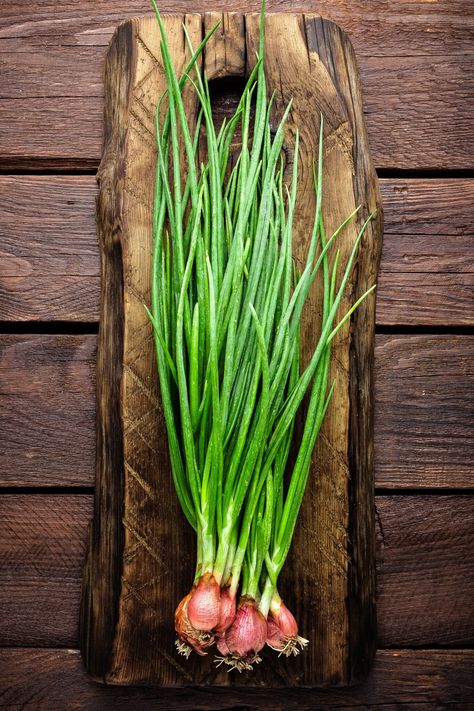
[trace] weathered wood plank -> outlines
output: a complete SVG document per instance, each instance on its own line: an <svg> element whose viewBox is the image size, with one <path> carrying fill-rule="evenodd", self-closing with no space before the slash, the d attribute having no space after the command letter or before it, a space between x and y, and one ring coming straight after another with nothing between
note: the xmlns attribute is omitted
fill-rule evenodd
<svg viewBox="0 0 474 711"><path fill-rule="evenodd" d="M2 127L2 133L0 137L0 154L3 168L30 167L50 159L53 165L59 162L61 166L97 166L102 144L101 125L103 114L101 101L88 102L83 98L66 97L61 99L36 98L21 100L0 99L0 120ZM16 124L16 132L12 127Z"/></svg>
<svg viewBox="0 0 474 711"><path fill-rule="evenodd" d="M410 645L416 646L473 644L474 638L474 564L471 553L474 542L474 496L410 496L377 496L376 501L379 522L378 543L378 591L379 647ZM88 521L92 513L92 495L2 495L0 499L0 605L2 612L0 623L0 646L76 646L80 591ZM173 566L174 552L163 550Z"/></svg>
<svg viewBox="0 0 474 711"><path fill-rule="evenodd" d="M88 322L97 321L98 317L97 309L98 303L99 278L89 278L64 276L57 283L52 276L44 276L38 275L34 280L27 276L14 277L4 276L0 277L1 282L0 291L0 320L17 321L65 321Z"/></svg>
<svg viewBox="0 0 474 711"><path fill-rule="evenodd" d="M421 635L427 644L457 644L472 643L474 631L474 564L472 560L472 546L474 542L474 497L405 496L396 498L379 496L376 502L380 526L381 544L379 561L378 600L379 637L381 645L418 645Z"/></svg>
<svg viewBox="0 0 474 711"><path fill-rule="evenodd" d="M452 488L473 487L474 445L470 430L473 414L473 360L474 338L470 336L395 336L380 335L376 337L375 444L376 483L379 487L406 488ZM0 486L92 486L93 480L95 441L95 404L94 383L96 336L4 336L0 336L0 357L2 440L1 453L5 463L0 472ZM69 458L64 461L64 450Z"/></svg>
<svg viewBox="0 0 474 711"><path fill-rule="evenodd" d="M33 646L37 645L60 646L75 644L77 640L80 591L88 521L92 514L92 495L58 496L47 496L1 495L0 500L0 556L2 563L0 574L0 606L2 610L0 625L0 644L5 645ZM66 448L62 459L67 460Z"/></svg>
<svg viewBox="0 0 474 711"><path fill-rule="evenodd" d="M398 272L380 273L378 284L377 323L391 325L432 325L445 326L449 325L468 326L474 324L474 277L472 273L457 272L436 274L436 280L431 273L405 273L402 278Z"/></svg>
<svg viewBox="0 0 474 711"><path fill-rule="evenodd" d="M100 279L99 254L95 223L95 202L96 192L95 179L91 176L58 177L54 176L0 176L0 232L2 239L0 266L0 320L56 320L97 321Z"/></svg>
<svg viewBox="0 0 474 711"><path fill-rule="evenodd" d="M377 301L377 322L381 324L438 325L472 325L474 309L474 180L399 180L381 180L385 215L385 233Z"/></svg>
<svg viewBox="0 0 474 711"><path fill-rule="evenodd" d="M313 711L317 709L388 709L455 709L468 708L473 696L472 668L474 661L474 650L379 650L370 677L356 688L332 690L316 690L308 689L268 691L252 689L202 689L165 690L110 687L102 687L87 679L77 650L11 649L0 650L0 663L2 670L2 683L0 691L0 704L5 708L29 711L75 711L78 707L92 711L142 711L188 711L198 708L202 711L247 709L245 711L260 711L271 708L275 711Z"/></svg>
<svg viewBox="0 0 474 711"><path fill-rule="evenodd" d="M380 179L384 208L384 235L396 235L398 241L404 235L421 237L423 235L462 237L470 238L474 237L474 179L439 178L431 179L419 179L395 178L393 179ZM466 253L465 257L469 266L473 268L473 256ZM393 241L388 244L396 249L397 242ZM465 248L470 242L460 242ZM443 247L441 239L439 247ZM396 264L399 259L395 257ZM388 253L384 245L384 251Z"/></svg>
<svg viewBox="0 0 474 711"><path fill-rule="evenodd" d="M319 0L317 6L318 12L339 24L350 36L358 55L400 56L461 54L472 50L472 37L474 22L470 0L439 0L435 3L428 3L424 0L414 0L410 2L384 2L376 4L371 0ZM63 46L85 47L106 46L116 25L128 17L150 12L149 0L118 0L112 5L105 0L96 0L92 5L85 0L76 0L72 3L58 5L54 0L36 0L26 5L18 0L4 0L0 20L0 38L21 38L42 46L58 46L58 36ZM163 12L211 11L232 10L242 12L259 11L261 0L233 0L230 8L228 0L201 0L194 6L187 0L162 0L159 5ZM267 11L313 12L315 8L314 0L267 0Z"/></svg>
<svg viewBox="0 0 474 711"><path fill-rule="evenodd" d="M395 168L454 169L471 168L474 152L470 121L474 92L471 68L472 56L453 59L443 57L379 58L361 58L361 72L364 94L364 109L371 148L376 168ZM102 140L102 96L82 96L80 87L88 85L89 67L85 77L78 82L78 93L75 93L75 72L67 73L67 64L74 61L74 49L72 55L59 71L61 80L70 88L65 95L49 97L47 86L35 88L33 97L29 97L17 75L9 79L9 86L19 86L21 96L0 98L0 122L2 126L0 137L0 160L3 167L31 166L36 161L54 160L66 164L97 165L101 154ZM91 84L100 86L100 71L97 65L97 72ZM448 133L445 129L446 124L451 127ZM55 66L46 74L57 70Z"/></svg>
<svg viewBox="0 0 474 711"><path fill-rule="evenodd" d="M0 400L2 476L1 483L8 486L90 486L93 482L95 451L95 378L96 336L29 336L3 335L0 339L0 377L1 381Z"/></svg>
<svg viewBox="0 0 474 711"><path fill-rule="evenodd" d="M372 57L362 60L361 71L364 94L364 106L371 148L377 168L414 168L437 169L471 168L474 154L474 142L470 125L470 118L474 101L474 80L471 70L474 56L468 55L455 59L442 55L438 57L403 57L398 60L393 57Z"/></svg>
<svg viewBox="0 0 474 711"><path fill-rule="evenodd" d="M96 181L93 176L36 176L9 175L0 177L0 229L2 244L0 272L3 278L29 278L33 283L37 277L49 278L53 281L66 277L82 277L89 290L95 290L93 279L100 276L99 254L95 219Z"/></svg>
<svg viewBox="0 0 474 711"><path fill-rule="evenodd" d="M468 0L430 4L421 1L408 4L386 3L381 11L368 1L332 3L325 0L318 5L318 12L339 23L353 39L360 61L370 142L377 167L471 168L474 149L470 125L474 88L470 71L473 30L472 13L468 13ZM51 159L66 161L97 162L101 153L102 67L105 47L115 24L128 16L149 10L149 3L141 1L118 4L112 9L101 1L90 8L78 3L59 13L49 4L20 6L13 2L6 3L0 26L2 73L0 80L0 118L4 128L0 139L0 155L4 165ZM171 1L161 4L163 11L183 12L196 10L192 2ZM297 10L289 0L269 3L269 10ZM202 1L200 8L208 10L230 9L227 3ZM259 3L234 1L231 7L236 10L257 10ZM301 8L314 12L314 3L302 1Z"/></svg>
<svg viewBox="0 0 474 711"><path fill-rule="evenodd" d="M94 176L0 176L0 231L2 238L0 269L0 312L2 320L97 320L99 304L99 255L94 216L94 207L97 191ZM379 282L377 320L379 324L440 325L473 324L474 251L472 247L474 235L474 179L437 180L385 179L380 181L385 213L385 234Z"/></svg>
<svg viewBox="0 0 474 711"><path fill-rule="evenodd" d="M474 442L472 436L472 423L474 419L474 336L380 336L376 339L376 389L375 393L376 411L376 481L378 486L402 488L458 487L474 485Z"/></svg>

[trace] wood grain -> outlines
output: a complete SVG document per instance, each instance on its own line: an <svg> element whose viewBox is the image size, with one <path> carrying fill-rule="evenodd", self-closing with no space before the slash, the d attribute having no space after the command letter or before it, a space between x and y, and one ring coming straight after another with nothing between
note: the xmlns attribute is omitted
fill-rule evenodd
<svg viewBox="0 0 474 711"><path fill-rule="evenodd" d="M394 59L366 58L362 68L365 116L376 167L387 169L469 169L473 162L474 149L469 123L474 93L471 74L472 56L450 60L442 57L436 62L433 74L429 73L433 65L432 57ZM26 168L36 164L67 166L98 166L102 141L102 97L66 96L47 98L45 88L36 90L43 95L30 98L0 98L0 122L3 128L0 138L0 160L2 168ZM69 87L74 87L74 75L68 81ZM405 93L408 99L400 103L399 97ZM100 72L98 68L94 83L99 82ZM449 123L451 128L448 133L442 127ZM436 91L437 102L430 101Z"/></svg>
<svg viewBox="0 0 474 711"><path fill-rule="evenodd" d="M153 116L155 105L165 86L159 55L159 34L153 17L121 25L108 53L106 76L106 144L99 174L100 184L98 222L103 245L102 309L98 377L98 502L91 530L92 553L86 567L80 643L90 674L109 683L148 683L174 686L189 682L224 685L240 682L198 658L185 665L170 657L174 634L170 623L175 605L189 585L190 556L189 531L185 526L176 526L177 506L169 475L166 434L159 399L151 326L142 304L150 301L151 209L155 157ZM290 686L347 683L360 678L370 666L375 644L375 600L372 391L375 302L371 296L335 338L331 378L337 377L331 409L325 421L316 460L322 473L317 488L310 485L301 513L302 525L294 544L293 569L282 577L282 587L290 574L302 578L303 599L291 586L287 601L310 636L310 653L288 663L264 665L243 683ZM291 97L295 99L287 127L286 155L291 166L292 144L297 126L300 132L300 196L294 220L296 262L306 253L307 229L315 208L312 174L321 111L325 115L324 173L326 227L331 233L358 204L365 208L346 229L346 239L339 246L343 265L367 214L376 210L377 216L366 230L357 268L341 304L341 316L357 296L375 282L381 253L382 218L378 186L367 143L355 56L347 39L336 26L317 17L274 13L266 17L266 75L269 86L277 88L273 120L278 120ZM255 61L259 30L259 15L227 17L210 50L210 77L238 71L249 74ZM166 16L167 31L178 72L185 63L182 17ZM321 294L314 290L303 328L303 362L313 349L315 321L321 307ZM216 24L220 14L184 16L195 47L205 29ZM196 96L189 85L183 99L191 121L196 113ZM165 561L164 550L176 550L183 561L182 568L171 568ZM121 375L102 371L103 363L122 363ZM322 613L314 620L307 599L313 599ZM124 301L118 299L107 275L116 281ZM104 520L114 529L110 537L103 532ZM110 610L107 621L102 621L102 609ZM109 491L117 492L110 506ZM308 535L316 545L307 547Z"/></svg>
<svg viewBox="0 0 474 711"><path fill-rule="evenodd" d="M402 488L459 487L473 485L474 442L472 436L472 423L474 419L474 336L380 336L376 340L376 389L375 393L376 413L376 481L378 486Z"/></svg>
<svg viewBox="0 0 474 711"><path fill-rule="evenodd" d="M62 177L50 176L35 177L34 176L0 176L0 231L2 238L0 257L0 319L5 320L50 320L95 321L98 317L100 269L94 214L95 187L93 178L89 176Z"/></svg>
<svg viewBox="0 0 474 711"><path fill-rule="evenodd" d="M0 500L1 521L0 526L0 547L2 563L0 575L0 598L2 613L0 623L0 637L2 645L33 646L37 645L58 646L77 644L79 604L88 522L92 514L92 495L60 496L49 496L1 495Z"/></svg>
<svg viewBox="0 0 474 711"><path fill-rule="evenodd" d="M473 336L439 336L419 335L399 336L377 335L375 354L376 376L375 403L375 474L377 487L396 488L473 488L474 452L470 428L474 415L472 362L474 345ZM2 438L1 454L5 465L0 472L0 485L17 487L60 486L89 486L93 484L95 424L95 396L96 336L2 335L0 339L0 376L2 383L0 399ZM64 450L68 453L67 464L63 459Z"/></svg>
<svg viewBox="0 0 474 711"><path fill-rule="evenodd" d="M399 241L403 235L420 237L425 236L454 237L470 239L474 236L474 208L473 204L474 190L474 179L441 178L419 179L396 178L380 180L383 198L385 222L383 234L396 236ZM473 267L473 259L466 248L465 259L471 271ZM404 269L410 266L408 260L400 258L403 252L399 252L400 266ZM438 239L439 255L442 259L444 246L443 241ZM420 253L416 269L422 264L427 255L423 255L423 262ZM398 241L394 240L387 244L395 249ZM384 241L385 258L391 260ZM471 241L458 243L466 247Z"/></svg>
<svg viewBox="0 0 474 711"><path fill-rule="evenodd" d="M472 326L474 322L474 277L472 273L456 272L438 274L434 280L431 274L407 273L403 276L403 287L398 273L385 273L380 275L379 284L380 291L386 296L377 305L377 322L389 325L443 325Z"/></svg>
<svg viewBox="0 0 474 711"><path fill-rule="evenodd" d="M115 631L119 616L119 594L122 576L121 554L124 546L124 533L122 521L124 487L122 473L124 462L122 439L123 423L120 410L120 398L124 365L123 357L125 337L123 320L116 320L116 314L122 313L126 296L121 234L123 214L124 190L126 182L125 168L122 159L127 139L126 115L119 109L127 103L131 79L132 45L132 27L123 25L116 31L115 40L109 50L104 79L108 87L108 100L104 113L105 135L103 159L99 175L101 188L97 202L97 219L102 228L99 232L101 260L101 301L102 311L98 338L97 373L96 482L94 501L94 522L89 528L87 561L84 570L79 626L81 631L82 648L97 676L103 676L110 667ZM97 568L102 572L92 583L92 575ZM115 350L115 358L106 356L112 351L112 343ZM117 472L118 476L114 478L111 472Z"/></svg>
<svg viewBox="0 0 474 711"><path fill-rule="evenodd" d="M377 497L377 507L381 536L378 588L379 638L381 645L418 645L418 633L413 634L412 620L419 625L428 644L469 644L474 634L474 568L471 558L471 551L474 540L474 497L405 496L401 498ZM415 575L413 565L418 569Z"/></svg>
<svg viewBox="0 0 474 711"><path fill-rule="evenodd" d="M2 320L98 320L100 283L99 254L93 209L97 191L95 179L91 176L0 176L0 231L2 238L0 269L0 312ZM403 179L380 180L384 207L385 231L377 300L377 324L440 325L473 324L474 251L472 247L474 236L474 179Z"/></svg>
<svg viewBox="0 0 474 711"><path fill-rule="evenodd" d="M471 554L474 532L474 496L376 496L378 516L377 537L378 598L377 603L380 633L379 647L408 645L422 647L433 645L471 645L474 641L474 565ZM0 496L0 553L2 560L0 575L0 602L2 610L0 625L0 646L76 646L78 638L78 618L82 567L86 551L87 529L93 506L92 495L21 495ZM163 553L171 565L175 563L170 550ZM286 597L290 591L286 586L283 591ZM295 556L290 553L289 566Z"/></svg>
<svg viewBox="0 0 474 711"><path fill-rule="evenodd" d="M384 3L382 10L368 1L334 3L324 0L317 5L318 12L339 23L353 39L361 65L369 137L377 167L471 168L474 150L470 122L474 93L471 71L473 23L468 0L403 3ZM104 50L116 24L131 15L150 10L147 1L117 2L112 9L102 1L90 6L81 1L58 12L50 3L21 6L10 0L4 4L0 28L2 71L0 82L0 122L4 125L0 141L0 154L3 165L27 165L38 159L46 161L97 163L100 156L102 129L102 89L101 72ZM300 2L298 8L288 0L269 2L269 10L315 10L314 2ZM196 9L190 1L162 3L162 11L189 12ZM230 10L229 3L202 0L199 10ZM233 0L232 9L243 11L256 10L259 2Z"/></svg>
<svg viewBox="0 0 474 711"><path fill-rule="evenodd" d="M339 24L350 36L358 55L401 56L463 54L472 50L472 36L474 25L470 0L439 0L435 3L427 3L423 0L408 2L385 2L381 5L375 5L372 0L341 0L335 4L332 0L319 0L317 4L318 12ZM129 17L150 12L148 0L118 0L112 5L105 0L96 0L92 6L84 0L75 0L73 5L59 5L53 0L35 0L25 5L17 0L4 0L0 20L0 39L23 39L40 46L57 47L59 37L63 46L82 47L107 46L116 25ZM193 9L197 11L218 11L257 12L260 8L260 0L233 0L230 9L228 0L200 0ZM267 0L267 11L311 12L315 10L315 0ZM190 0L162 0L160 6L163 12L185 13L190 11Z"/></svg>
<svg viewBox="0 0 474 711"><path fill-rule="evenodd" d="M343 611L347 605L349 649L341 654L339 667L329 668L325 680L353 682L362 679L368 672L376 647L375 579L373 565L375 556L374 493L374 356L375 300L365 301L352 317L350 328L335 343L330 377L336 380L331 409L324 420L316 450L316 457L302 512L302 525L295 537L295 547L305 552L312 532L318 552L314 558L322 571L314 580L318 591L323 580L327 621L321 628L322 638L327 638L327 630L332 628L336 588L331 580L341 572L340 549L347 546L348 564L347 589L342 589L339 601ZM325 150L332 159L325 158L323 208L339 224L343 215L335 205L346 198L342 212L349 215L352 208L361 205L370 213L377 212L361 242L361 256L358 260L356 277L351 277L351 295L341 309L346 311L352 299L377 282L382 249L383 219L380 192L370 153L363 113L359 73L352 46L337 25L306 15L302 18L309 61L321 62L327 69L345 110L333 107L337 118L332 123ZM302 554L299 569L292 571L296 578L308 576L307 555ZM347 185L352 177L354 202L347 199ZM308 214L301 217L301 233L306 235ZM341 639L333 635L328 647L337 647ZM323 97L320 108L326 117L324 88L320 87ZM318 487L314 485L318 472L325 472ZM344 250L348 258L350 246L339 248L344 262ZM306 323L311 337L315 325L308 319ZM342 416L347 410L347 428L344 432ZM346 393L340 388L343 369ZM317 506L307 505L310 496ZM339 145L336 151L332 147L332 139ZM307 91L303 90L302 103L306 101ZM312 511L312 516L305 518L305 511ZM287 568L287 581L291 581L291 574ZM335 490L338 502L333 504ZM316 669L321 663L316 656ZM345 520L344 532L341 524Z"/></svg>
<svg viewBox="0 0 474 711"><path fill-rule="evenodd" d="M92 486L95 455L95 386L96 336L39 336L1 335L0 340L0 401L2 474L0 479L2 486Z"/></svg>
<svg viewBox="0 0 474 711"><path fill-rule="evenodd" d="M259 711L270 708L276 711L313 711L317 709L385 709L389 707L400 709L468 709L474 692L472 681L473 650L379 650L370 677L357 688L330 690L307 689L270 691L251 689L201 689L165 690L111 687L101 687L87 679L77 650L10 649L0 650L0 665L2 669L1 702L4 707L29 711L74 711L79 708L97 711L148 711L151 707L157 711L190 711L198 708L202 711L247 709L245 711Z"/></svg>

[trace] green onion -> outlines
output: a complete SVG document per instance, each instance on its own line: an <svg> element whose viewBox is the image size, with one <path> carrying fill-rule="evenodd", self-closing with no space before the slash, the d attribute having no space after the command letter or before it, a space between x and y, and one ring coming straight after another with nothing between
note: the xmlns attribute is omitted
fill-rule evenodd
<svg viewBox="0 0 474 711"><path fill-rule="evenodd" d="M361 296L339 322L335 322L370 215L359 234L340 279L338 270L339 250L330 262L329 251L344 235L344 229L359 211L355 211L326 240L322 207L323 119L322 115L315 179L316 210L303 273L295 273L293 254L293 226L298 197L299 135L295 137L293 170L288 188L285 183L282 150L286 138L285 127L292 108L290 102L274 134L269 130L273 96L268 100L264 68L264 2L262 6L258 58L233 116L216 131L207 79L196 63L216 25L195 51L184 28L191 57L181 77L176 76L162 18L153 0L161 37L161 49L167 88L156 107L157 158L153 221L152 299L149 314L155 338L156 357L174 483L182 511L197 535L197 560L193 586L177 607L175 618L179 651L187 656L193 650L202 655L215 643L220 654L216 661L241 670L253 667L265 642L285 655L296 654L307 642L299 636L296 622L278 594L278 577L287 558L310 471L311 457L336 384L328 382L333 339L371 289ZM317 279L322 279L321 334L305 369L300 366L300 323L309 294ZM309 400L294 464L288 466L295 422L306 394ZM200 111L194 125L186 115L182 92L187 83L193 88ZM232 139L240 125L243 143L238 156L231 156ZM207 160L198 163L198 148L205 139Z"/></svg>

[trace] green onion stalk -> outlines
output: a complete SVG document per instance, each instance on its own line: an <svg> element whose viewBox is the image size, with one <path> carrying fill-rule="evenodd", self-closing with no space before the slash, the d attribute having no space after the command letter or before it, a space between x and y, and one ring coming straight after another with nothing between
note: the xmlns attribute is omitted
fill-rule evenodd
<svg viewBox="0 0 474 711"><path fill-rule="evenodd" d="M278 577L288 555L311 466L314 447L335 386L328 382L333 338L371 289L360 297L339 322L335 320L370 216L359 233L340 278L339 251L332 248L359 211L354 211L330 237L325 234L322 210L323 116L320 125L319 149L314 171L315 215L303 270L297 273L293 257L293 226L298 194L299 134L295 134L291 175L287 176L283 152L290 102L275 130L270 127L273 98L267 90L264 67L264 2L262 6L258 55L234 115L217 130L213 116L208 82L197 62L216 25L195 49L185 29L190 59L181 76L175 71L162 18L153 0L161 38L161 52L167 87L155 110L157 161L153 218L152 300L148 312L153 328L163 410L167 430L172 476L181 508L197 538L197 559L193 586L174 612L178 651L188 657L193 650L203 656L214 643L219 651L218 662L240 670L252 668L265 644L286 655L297 654L306 644L277 590ZM308 296L317 279L322 283L320 335L307 366L300 363L300 323ZM186 85L195 93L198 109L195 117L187 117L182 95ZM302 439L295 443L294 425L298 412L303 419ZM230 150L238 126L243 137L238 156ZM303 415L300 407L306 395L307 406ZM290 465L290 448L296 454Z"/></svg>

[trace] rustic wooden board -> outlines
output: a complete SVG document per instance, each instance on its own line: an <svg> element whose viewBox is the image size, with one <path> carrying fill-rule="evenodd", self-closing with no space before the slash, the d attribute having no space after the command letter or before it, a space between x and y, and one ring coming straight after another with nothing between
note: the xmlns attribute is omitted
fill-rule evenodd
<svg viewBox="0 0 474 711"><path fill-rule="evenodd" d="M455 496L409 495L377 496L377 547L379 647L398 647L404 645L419 647L473 645L474 638L474 563L470 552L474 543L474 496L460 494ZM9 494L0 496L0 555L2 559L0 574L0 646L56 647L77 646L78 636L77 622L81 583L81 573L86 550L87 528L93 505L92 494Z"/></svg>
<svg viewBox="0 0 474 711"><path fill-rule="evenodd" d="M472 80L473 15L470 0L439 0L433 4L420 0L379 4L370 0L310 1L274 0L268 2L268 10L317 11L339 23L353 40L360 61L366 106L369 136L376 166L387 168L471 168L474 148L470 126L474 91ZM0 146L2 165L30 166L41 161L56 165L98 164L101 147L102 86L101 73L103 50L116 24L129 15L150 11L148 0L121 0L111 5L103 0L91 4L82 0L58 8L54 2L19 3L14 0L3 0L0 22L0 48L3 72L0 77L0 121L3 125ZM257 11L260 0L200 0L198 10L218 10ZM162 11L189 12L197 9L191 0L166 0L160 4Z"/></svg>
<svg viewBox="0 0 474 711"><path fill-rule="evenodd" d="M0 268L0 320L52 320L97 321L99 316L100 280L99 256L93 207L97 190L94 176L11 176L0 176L0 230L3 246ZM396 178L380 180L384 211L384 240L378 288L376 321L378 325L396 324L438 326L474 324L471 292L474 286L474 179L410 179ZM225 104L216 97L218 109ZM67 220L68 230L63 229Z"/></svg>
<svg viewBox="0 0 474 711"><path fill-rule="evenodd" d="M474 442L470 426L474 418L474 337L470 335L380 335L376 336L375 356L376 376L375 401L375 482L378 487L397 489L461 489L474 487ZM0 471L0 486L17 487L89 487L93 484L95 444L95 393L96 337L92 335L74 336L42 335L0 335L0 376L2 384L0 403L2 439L0 451L4 465Z"/></svg>
<svg viewBox="0 0 474 711"><path fill-rule="evenodd" d="M102 250L102 304L98 362L98 432L97 487L82 610L81 645L87 668L96 677L111 683L156 683L167 686L199 683L295 686L349 683L367 672L375 649L375 606L372 389L373 367L374 297L367 300L335 340L331 379L337 378L332 405L325 422L291 558L280 585L310 642L309 651L295 660L262 664L255 673L238 679L212 667L207 658L183 663L173 652L172 612L189 585L192 555L188 529L179 513L168 469L166 438L159 402L151 329L143 307L150 290L152 176L154 168L153 110L165 84L159 60L159 37L153 17L124 23L113 38L106 65L105 149L99 173L98 219ZM378 207L378 215L368 229L342 309L376 281L381 249L381 210L377 181L368 151L356 61L347 37L333 24L315 16L273 14L266 17L266 73L269 86L276 89L275 114L280 116L290 98L295 98L287 135L293 136L298 125L301 137L300 199L295 220L296 260L303 254L314 203L312 167L317 150L320 111L325 115L324 174L327 230L332 231L358 204L364 207L342 245L342 264L366 215ZM205 66L210 79L248 73L255 58L258 41L258 15L224 15L222 32L215 33L206 49ZM167 16L167 30L178 70L185 64L182 16ZM196 47L205 28L210 28L222 16L214 13L185 16L184 20ZM302 325L303 359L312 346L319 301L317 291L311 295L310 315ZM189 117L197 110L192 92L185 99ZM303 594L299 597L289 579L299 578ZM285 147L291 159L291 137Z"/></svg>
<svg viewBox="0 0 474 711"><path fill-rule="evenodd" d="M74 650L10 649L0 650L0 663L3 674L1 693L3 707L28 711L59 709L63 711L76 711L78 707L93 711L148 711L152 708L156 711L235 711L240 708L249 711L308 711L345 708L384 711L388 708L401 709L469 709L474 691L472 681L472 667L474 663L474 650L414 650L378 651L370 677L357 688L314 690L303 689L274 691L259 689L223 689L210 688L174 690L152 689L128 689L100 686L91 682L84 672L78 652Z"/></svg>

